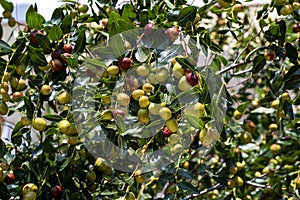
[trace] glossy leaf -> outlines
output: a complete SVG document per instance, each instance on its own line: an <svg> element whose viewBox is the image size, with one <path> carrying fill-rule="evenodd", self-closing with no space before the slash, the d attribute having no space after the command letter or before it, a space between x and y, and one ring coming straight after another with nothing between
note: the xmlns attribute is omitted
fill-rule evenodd
<svg viewBox="0 0 300 200"><path fill-rule="evenodd" d="M41 34L36 34L36 37L38 42L42 49L43 49L44 53L50 53L52 52L51 45L50 41L49 41L48 37Z"/></svg>
<svg viewBox="0 0 300 200"><path fill-rule="evenodd" d="M298 55L296 47L290 43L286 43L285 45L286 53L290 61L295 64L298 64Z"/></svg>
<svg viewBox="0 0 300 200"><path fill-rule="evenodd" d="M1 40L0 41L0 56L11 54L13 52L10 46L5 42Z"/></svg>
<svg viewBox="0 0 300 200"><path fill-rule="evenodd" d="M39 30L37 29L41 29L43 28L43 24L45 21L44 17L36 12L33 6L31 5L28 9L26 13L26 22L29 28Z"/></svg>
<svg viewBox="0 0 300 200"><path fill-rule="evenodd" d="M57 25L53 25L53 26L50 30L48 36L50 40L54 41L58 41L62 38L63 34L63 32L59 26Z"/></svg>
<svg viewBox="0 0 300 200"><path fill-rule="evenodd" d="M63 120L63 117L59 115L47 114L42 116L44 117L42 118L44 118L50 121L59 121Z"/></svg>
<svg viewBox="0 0 300 200"><path fill-rule="evenodd" d="M81 29L83 30L80 30L78 35L77 37L77 41L75 45L74 50L76 53L80 53L83 52L84 49L86 44L86 39L85 30Z"/></svg>
<svg viewBox="0 0 300 200"><path fill-rule="evenodd" d="M63 19L60 27L61 27L62 30L64 34L69 33L71 31L72 23L72 16L70 15L66 15Z"/></svg>
<svg viewBox="0 0 300 200"><path fill-rule="evenodd" d="M188 21L193 21L195 19L197 10L196 7L192 6L187 6L189 7L186 7L180 10L180 12L178 18L178 24L181 26L185 25Z"/></svg>
<svg viewBox="0 0 300 200"><path fill-rule="evenodd" d="M186 190L192 193L193 194L199 194L199 190L195 187L189 183L187 182L181 182L177 183L178 187L183 190Z"/></svg>
<svg viewBox="0 0 300 200"><path fill-rule="evenodd" d="M30 56L32 62L37 65L40 66L44 66L48 64L48 63L43 53L42 49L36 48L30 45L26 46L28 47L29 56Z"/></svg>
<svg viewBox="0 0 300 200"><path fill-rule="evenodd" d="M5 11L10 11L11 13L14 9L14 7L13 3L5 0L0 0L0 3L2 7Z"/></svg>
<svg viewBox="0 0 300 200"><path fill-rule="evenodd" d="M266 58L265 60L264 56L260 55L258 55L254 58L253 62L253 66L252 73L255 74L259 72L261 70L262 70L266 63Z"/></svg>
<svg viewBox="0 0 300 200"><path fill-rule="evenodd" d="M125 52L124 42L120 35L115 35L111 37L110 38L108 42L108 46L110 47L113 54L116 58L118 58L124 54Z"/></svg>

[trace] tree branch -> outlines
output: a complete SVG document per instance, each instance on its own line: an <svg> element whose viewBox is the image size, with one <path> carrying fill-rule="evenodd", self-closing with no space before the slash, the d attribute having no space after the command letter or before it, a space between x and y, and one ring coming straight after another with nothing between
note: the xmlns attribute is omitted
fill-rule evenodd
<svg viewBox="0 0 300 200"><path fill-rule="evenodd" d="M253 181L246 181L247 184L252 186L264 189L272 189L272 186L270 185L264 185L252 182Z"/></svg>
<svg viewBox="0 0 300 200"><path fill-rule="evenodd" d="M157 193L157 194L154 199L160 199L165 197L165 194L170 184L171 183L167 182L166 183L161 191L162 192Z"/></svg>
<svg viewBox="0 0 300 200"><path fill-rule="evenodd" d="M251 63L253 60L249 59L250 60L247 60L244 62L232 65L229 66L223 69L216 73L218 75L222 74L232 69L234 69L244 65L247 64Z"/></svg>
<svg viewBox="0 0 300 200"><path fill-rule="evenodd" d="M188 196L183 199L183 200L187 200L192 199L199 196L207 193L212 191L216 189L220 189L225 187L225 186L220 184L219 182L217 185L216 183L216 185L202 191L198 194L193 194Z"/></svg>

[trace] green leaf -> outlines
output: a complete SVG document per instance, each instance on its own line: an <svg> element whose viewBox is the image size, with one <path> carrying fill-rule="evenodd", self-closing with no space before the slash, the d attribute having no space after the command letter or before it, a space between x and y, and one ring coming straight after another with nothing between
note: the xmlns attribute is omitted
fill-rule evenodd
<svg viewBox="0 0 300 200"><path fill-rule="evenodd" d="M300 86L300 75L296 75L292 76L289 80L286 81L284 85L286 87L284 88L288 90L293 89L298 89Z"/></svg>
<svg viewBox="0 0 300 200"><path fill-rule="evenodd" d="M25 104L26 112L28 118L32 118L34 113L35 108L33 103L32 103L30 98L27 96L25 96L24 99Z"/></svg>
<svg viewBox="0 0 300 200"><path fill-rule="evenodd" d="M28 45L28 50L31 61L35 64L39 66L46 66L48 63L43 53L42 49L36 48L30 45Z"/></svg>
<svg viewBox="0 0 300 200"><path fill-rule="evenodd" d="M59 115L49 114L45 114L47 115L43 115L43 119L44 118L50 121L59 121L63 120L63 117Z"/></svg>
<svg viewBox="0 0 300 200"><path fill-rule="evenodd" d="M185 58L179 57L177 57L175 58L177 62L181 65L183 69L188 69L192 71L193 73L194 71L194 66Z"/></svg>
<svg viewBox="0 0 300 200"><path fill-rule="evenodd" d="M63 19L62 23L61 24L61 28L64 34L69 33L71 31L72 23L72 16L70 15L66 15Z"/></svg>
<svg viewBox="0 0 300 200"><path fill-rule="evenodd" d="M124 133L126 129L126 125L124 119L121 115L117 115L115 121L115 122L121 133Z"/></svg>
<svg viewBox="0 0 300 200"><path fill-rule="evenodd" d="M63 32L59 26L57 25L53 25L53 26L50 30L48 36L50 40L54 41L58 41L62 38L63 34Z"/></svg>
<svg viewBox="0 0 300 200"><path fill-rule="evenodd" d="M5 143L3 141L1 137L0 140L0 157L4 157L4 156L6 153L7 152Z"/></svg>
<svg viewBox="0 0 300 200"><path fill-rule="evenodd" d="M1 40L0 41L0 56L11 54L13 51L11 47L5 42Z"/></svg>
<svg viewBox="0 0 300 200"><path fill-rule="evenodd" d="M189 7L186 7L180 10L180 12L178 18L178 23L180 26L184 26L188 21L193 21L195 19L197 10L196 7L192 6L187 6Z"/></svg>
<svg viewBox="0 0 300 200"><path fill-rule="evenodd" d="M186 178L193 180L194 178L193 174L191 174L193 173L188 170L180 168L178 171L178 174Z"/></svg>
<svg viewBox="0 0 300 200"><path fill-rule="evenodd" d="M134 11L134 9L132 5L130 4L126 4L123 6L122 17L131 19L135 19L137 16L137 15Z"/></svg>
<svg viewBox="0 0 300 200"><path fill-rule="evenodd" d="M140 62L142 63L146 61L148 57L148 56L144 51L144 49L140 48L138 48L135 54L135 58Z"/></svg>
<svg viewBox="0 0 300 200"><path fill-rule="evenodd" d="M77 66L78 68L78 59L74 58L67 58L69 57L65 58L66 62L67 62L69 67L75 69Z"/></svg>
<svg viewBox="0 0 300 200"><path fill-rule="evenodd" d="M58 24L62 21L63 17L63 13L61 9L62 8L56 8L52 14L51 21L52 24Z"/></svg>
<svg viewBox="0 0 300 200"><path fill-rule="evenodd" d="M194 194L199 194L200 192L198 189L189 183L187 182L181 182L177 183L177 184L180 189L186 190Z"/></svg>
<svg viewBox="0 0 300 200"><path fill-rule="evenodd" d="M86 65L88 65L86 66L90 65L94 66L98 68L102 68L106 69L107 66L106 65L102 60L87 58L84 59Z"/></svg>
<svg viewBox="0 0 300 200"><path fill-rule="evenodd" d="M118 33L124 32L124 31L132 29L133 27L132 23L131 23L123 18L117 13L113 11L110 15L108 23L109 33L109 35L114 35Z"/></svg>
<svg viewBox="0 0 300 200"><path fill-rule="evenodd" d="M247 108L248 104L247 102L244 102L238 106L237 109L239 112L244 113Z"/></svg>
<svg viewBox="0 0 300 200"><path fill-rule="evenodd" d="M142 11L139 15L139 20L141 23L141 27L144 27L148 22L148 18L149 16L148 11L149 10L146 9L142 10Z"/></svg>
<svg viewBox="0 0 300 200"><path fill-rule="evenodd" d="M286 49L286 53L290 61L294 64L298 64L298 55L296 47L292 44L290 43L286 43L285 48Z"/></svg>
<svg viewBox="0 0 300 200"><path fill-rule="evenodd" d="M73 159L73 155L71 156L72 155L68 156L68 157L64 159L64 163L60 166L59 171L63 171L69 164Z"/></svg>
<svg viewBox="0 0 300 200"><path fill-rule="evenodd" d="M263 55L259 55L255 57L253 61L253 66L252 73L255 74L259 72L264 67L266 63L266 60Z"/></svg>
<svg viewBox="0 0 300 200"><path fill-rule="evenodd" d="M3 8L5 11L9 11L12 12L14 8L14 6L12 2L9 2L5 0L0 0L0 3Z"/></svg>
<svg viewBox="0 0 300 200"><path fill-rule="evenodd" d="M0 40L2 38L3 34L3 28L1 23L0 25Z"/></svg>
<svg viewBox="0 0 300 200"><path fill-rule="evenodd" d="M74 49L75 54L76 53L80 53L83 52L84 49L86 44L86 38L85 31L83 28L79 33L77 39Z"/></svg>
<svg viewBox="0 0 300 200"><path fill-rule="evenodd" d="M10 193L9 189L8 191L6 184L5 186L4 183L0 182L0 195L3 200L9 200L11 196Z"/></svg>
<svg viewBox="0 0 300 200"><path fill-rule="evenodd" d="M32 29L41 29L43 28L43 24L45 21L44 17L36 12L33 6L31 5L27 11L26 14L26 22L29 28Z"/></svg>
<svg viewBox="0 0 300 200"><path fill-rule="evenodd" d="M284 42L285 44L286 29L286 22L283 20L280 21L276 23L279 24L280 30L280 34L278 34L278 38L280 42L279 45L282 46L283 46Z"/></svg>
<svg viewBox="0 0 300 200"><path fill-rule="evenodd" d="M203 121L196 116L192 114L186 113L185 112L185 117L186 117L188 121L193 127L201 129L201 127L202 129L204 125Z"/></svg>
<svg viewBox="0 0 300 200"><path fill-rule="evenodd" d="M168 8L172 9L177 8L168 0L164 0L164 1L168 7Z"/></svg>
<svg viewBox="0 0 300 200"><path fill-rule="evenodd" d="M53 162L51 161L55 161L55 149L51 143L50 139L48 138L46 138L44 142L44 153L46 158L50 164L53 164Z"/></svg>
<svg viewBox="0 0 300 200"><path fill-rule="evenodd" d="M43 50L45 54L51 53L52 52L51 45L50 41L49 41L48 37L41 34L36 34L36 37L39 44Z"/></svg>
<svg viewBox="0 0 300 200"><path fill-rule="evenodd" d="M118 35L115 35L109 38L108 45L110 47L113 54L116 58L118 58L124 54L125 52L124 41L122 39L120 34L116 34Z"/></svg>

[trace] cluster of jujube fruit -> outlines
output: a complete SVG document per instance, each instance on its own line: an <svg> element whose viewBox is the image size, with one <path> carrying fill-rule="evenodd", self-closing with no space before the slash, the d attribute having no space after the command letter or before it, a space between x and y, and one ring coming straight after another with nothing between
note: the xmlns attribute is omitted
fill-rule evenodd
<svg viewBox="0 0 300 200"><path fill-rule="evenodd" d="M124 84L122 89L115 97L109 96L103 96L101 102L104 106L101 112L101 118L105 120L116 120L117 115L121 115L123 119L127 114L137 116L138 122L144 125L147 125L157 119L164 122L164 127L159 132L168 137L178 130L181 116L187 113L195 116L200 119L206 112L203 104L199 102L189 106L182 112L175 111L168 103L154 96L162 93L169 94L165 86L171 79L179 94L195 87L201 88L202 78L199 72L192 72L188 69L183 68L181 64L174 57L167 67L154 68L154 63L134 63L131 58L125 57L115 64L108 66L102 77L109 78L114 78L124 76ZM115 98L115 105L110 106ZM179 56L176 58L184 58ZM134 109L133 105L136 106Z"/></svg>

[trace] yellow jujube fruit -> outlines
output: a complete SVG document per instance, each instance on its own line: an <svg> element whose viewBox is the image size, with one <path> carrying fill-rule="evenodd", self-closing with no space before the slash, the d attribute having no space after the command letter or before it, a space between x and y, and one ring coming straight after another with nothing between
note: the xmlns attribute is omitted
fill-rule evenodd
<svg viewBox="0 0 300 200"><path fill-rule="evenodd" d="M43 119L39 117L38 117L32 120L32 127L37 130L40 131L44 131L46 129L47 125L46 121Z"/></svg>
<svg viewBox="0 0 300 200"><path fill-rule="evenodd" d="M149 104L150 102L148 97L147 96L143 96L139 98L139 106L142 108L146 108Z"/></svg>
<svg viewBox="0 0 300 200"><path fill-rule="evenodd" d="M166 121L166 125L169 130L174 133L175 132L177 132L178 128L178 122L174 119L170 119Z"/></svg>
<svg viewBox="0 0 300 200"><path fill-rule="evenodd" d="M149 111L146 109L143 108L139 109L137 114L138 116L139 121L143 124L147 124L150 120Z"/></svg>
<svg viewBox="0 0 300 200"><path fill-rule="evenodd" d="M131 93L133 99L137 101L138 101L140 97L141 97L145 94L144 90L138 89L137 89L133 91L132 94Z"/></svg>
<svg viewBox="0 0 300 200"><path fill-rule="evenodd" d="M61 120L58 125L59 131L62 133L67 133L69 130L71 126L70 122L67 120Z"/></svg>
<svg viewBox="0 0 300 200"><path fill-rule="evenodd" d="M166 107L162 107L159 111L159 113L160 117L164 120L167 120L171 118L172 116L171 110L170 109Z"/></svg>

